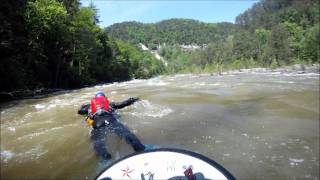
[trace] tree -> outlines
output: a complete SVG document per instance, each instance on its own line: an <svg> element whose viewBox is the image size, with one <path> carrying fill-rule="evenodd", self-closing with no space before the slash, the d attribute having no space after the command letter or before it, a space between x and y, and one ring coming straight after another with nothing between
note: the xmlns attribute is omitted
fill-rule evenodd
<svg viewBox="0 0 320 180"><path fill-rule="evenodd" d="M302 27L295 23L291 23L287 21L283 23L282 24L282 25L286 30L288 33L288 41L290 50L294 57L294 58L299 59L301 58L302 45L301 41L304 35L304 32L303 27Z"/></svg>
<svg viewBox="0 0 320 180"><path fill-rule="evenodd" d="M257 61L259 61L261 65L262 63L263 65L263 55L265 51L268 40L270 37L271 32L270 30L262 29L256 29L255 32L255 36L257 43Z"/></svg>
<svg viewBox="0 0 320 180"><path fill-rule="evenodd" d="M264 57L266 65L270 65L272 61L277 61L279 65L288 64L291 57L292 57L292 53L290 50L289 44L288 40L289 34L285 27L284 28L281 24L279 25L274 27L271 32L270 38L268 39L265 56Z"/></svg>
<svg viewBox="0 0 320 180"><path fill-rule="evenodd" d="M45 85L53 87L57 87L60 76L60 72L64 62L64 40L68 34L66 31L66 22L68 15L66 10L62 3L58 2L54 0L39 0L35 1L29 1L25 13L25 17L29 31L29 40L28 44L32 54L28 57L32 58L28 60L31 66L30 68L36 67L34 73L38 82L45 83ZM32 57L35 55L32 53L39 53L40 55L35 59ZM36 72L44 72L48 72L45 74L40 74Z"/></svg>
<svg viewBox="0 0 320 180"><path fill-rule="evenodd" d="M320 63L320 27L319 29L320 23L314 25L314 26L307 30L306 34L303 40L302 41L302 46L303 56L305 60L309 60L314 63Z"/></svg>
<svg viewBox="0 0 320 180"><path fill-rule="evenodd" d="M254 36L249 32L244 30L241 30L236 33L235 34L233 40L233 50L234 58L237 59L248 59L253 58L257 59L258 49L256 44L256 40Z"/></svg>

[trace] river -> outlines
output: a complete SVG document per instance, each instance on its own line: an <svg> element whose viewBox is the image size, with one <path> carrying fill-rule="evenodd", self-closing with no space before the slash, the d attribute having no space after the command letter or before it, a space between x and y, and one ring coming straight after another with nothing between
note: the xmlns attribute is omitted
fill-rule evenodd
<svg viewBox="0 0 320 180"><path fill-rule="evenodd" d="M206 156L218 162L231 172L238 179L319 179L319 74L309 73L305 74L272 72L254 73L230 73L222 76L206 74L197 75L187 74L171 76L162 76L146 80L135 80L119 83L106 84L67 92L40 99L31 99L15 101L1 105L7 107L1 109L1 179L91 179L95 177L98 160L93 150L90 138L90 128L84 123L84 117L77 114L77 110L81 104L87 103L97 91L104 91L112 101L120 101L130 97L140 97L141 101L118 111L123 123L127 125L140 139L144 144L152 144L162 147L180 148L197 152ZM127 155L134 150L114 134L110 134L106 143L114 159Z"/></svg>

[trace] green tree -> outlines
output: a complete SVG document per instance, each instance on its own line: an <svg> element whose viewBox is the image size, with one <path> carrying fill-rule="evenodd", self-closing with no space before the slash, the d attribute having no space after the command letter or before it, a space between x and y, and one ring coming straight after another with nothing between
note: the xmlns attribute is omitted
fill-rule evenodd
<svg viewBox="0 0 320 180"><path fill-rule="evenodd" d="M61 69L64 65L65 61L64 50L65 52L65 39L68 39L68 34L67 30L66 23L68 16L67 12L63 4L54 0L39 0L35 1L29 1L26 10L25 17L29 31L29 48L31 48L30 55L29 63L31 67L34 66L36 67L34 73L38 82L41 82L41 87L42 85L54 87L58 87L58 82L61 77ZM35 59L34 54L39 54ZM37 72L47 72L44 74Z"/></svg>
<svg viewBox="0 0 320 180"><path fill-rule="evenodd" d="M252 58L252 57L256 59L258 55L257 55L258 50L256 40L254 36L249 32L244 30L241 30L236 33L235 34L233 40L233 50L234 58L237 59L248 59Z"/></svg>
<svg viewBox="0 0 320 180"><path fill-rule="evenodd" d="M266 65L270 65L272 61L276 60L280 65L287 64L288 64L290 59L292 56L292 54L290 50L288 38L289 34L285 27L284 28L281 24L279 25L274 27L271 32L270 38L269 38L267 43L266 52L264 56Z"/></svg>
<svg viewBox="0 0 320 180"><path fill-rule="evenodd" d="M267 42L270 37L271 32L270 30L262 29L256 29L255 33L255 37L257 42L257 62L258 60L260 64L263 64L263 55L266 48Z"/></svg>
<svg viewBox="0 0 320 180"><path fill-rule="evenodd" d="M292 53L294 57L294 58L299 59L301 58L302 45L301 41L304 35L304 32L303 27L302 27L295 23L291 23L287 21L281 24L283 25L283 26L289 34L288 39L289 46Z"/></svg>
<svg viewBox="0 0 320 180"><path fill-rule="evenodd" d="M314 25L314 26L307 30L306 34L303 40L302 41L302 46L303 56L305 60L309 60L312 62L316 63L320 63L320 27L319 29L320 23Z"/></svg>

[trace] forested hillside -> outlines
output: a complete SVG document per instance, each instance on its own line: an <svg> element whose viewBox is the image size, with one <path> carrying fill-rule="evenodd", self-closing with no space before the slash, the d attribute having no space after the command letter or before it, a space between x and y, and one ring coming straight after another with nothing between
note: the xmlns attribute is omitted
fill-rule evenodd
<svg viewBox="0 0 320 180"><path fill-rule="evenodd" d="M245 33L254 34L255 36L253 45L258 47L255 53L253 53L255 59L269 63L273 61L278 64L287 64L291 62L302 61L319 62L319 46L320 42L319 25L319 0L262 0L236 18L236 23L240 25L244 30ZM244 45L250 45L245 37L244 41Z"/></svg>
<svg viewBox="0 0 320 180"><path fill-rule="evenodd" d="M319 0L261 0L243 13L236 17L236 24L224 23L205 23L194 20L182 19L172 19L163 21L153 24L144 24L136 22L126 22L113 25L105 29L112 37L134 43L143 43L154 49L160 44L162 48L158 50L163 57L169 62L168 71L173 73L187 71L221 71L225 69L246 68L261 66L266 67L276 67L290 64L301 63L319 63L319 46L320 42L319 27ZM190 52L181 51L180 44L197 44L199 45L208 44L207 48Z"/></svg>
<svg viewBox="0 0 320 180"><path fill-rule="evenodd" d="M142 43L152 48L157 45L162 44L167 44L171 45L178 44L207 44L220 38L225 37L229 34L234 31L235 25L231 23L204 23L196 20L188 19L171 19L167 20L164 20L157 23L143 24L135 21L131 22L116 23L106 28L106 30L112 37L133 43Z"/></svg>
<svg viewBox="0 0 320 180"><path fill-rule="evenodd" d="M114 40L101 28L97 24L98 22L97 11L93 5L89 7L80 7L79 0L16 0L12 1L5 1L0 4L0 24L1 40L0 45L2 57L0 63L0 91L10 91L23 89L52 88L74 88L104 82L108 82L126 80L133 78L146 78L159 73L163 70L163 65L152 56L139 50L135 46L119 41Z"/></svg>

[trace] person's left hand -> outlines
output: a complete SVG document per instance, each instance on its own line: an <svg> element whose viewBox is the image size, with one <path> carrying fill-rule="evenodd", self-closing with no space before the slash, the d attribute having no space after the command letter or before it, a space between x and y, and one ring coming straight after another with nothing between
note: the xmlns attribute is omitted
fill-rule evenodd
<svg viewBox="0 0 320 180"><path fill-rule="evenodd" d="M131 100L129 101L135 102L139 100L141 100L137 97L133 97L129 98Z"/></svg>

